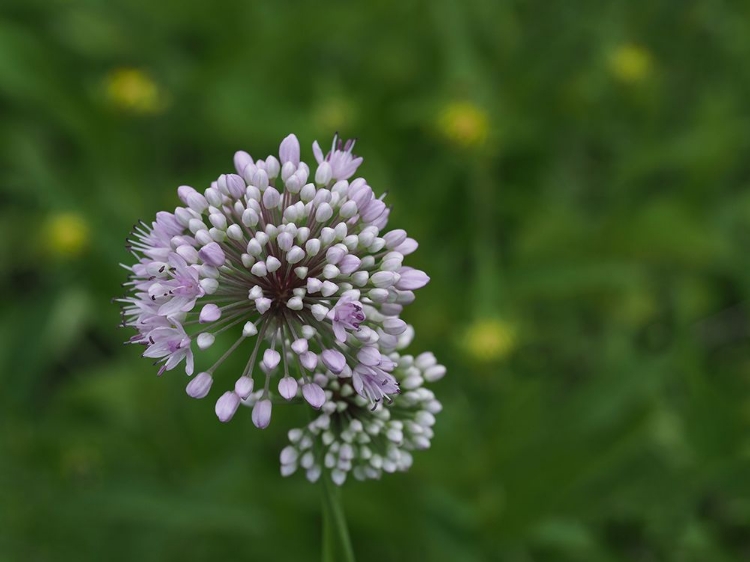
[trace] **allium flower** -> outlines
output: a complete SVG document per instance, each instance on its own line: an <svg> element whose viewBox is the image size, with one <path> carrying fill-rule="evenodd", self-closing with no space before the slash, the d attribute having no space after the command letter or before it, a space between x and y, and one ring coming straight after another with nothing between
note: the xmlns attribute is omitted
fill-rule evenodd
<svg viewBox="0 0 750 562"><path fill-rule="evenodd" d="M412 460L408 451L428 446L439 404L422 383L440 378L445 372L430 353L414 358L397 353L413 338L413 330L399 316L404 306L414 301L414 292L430 280L424 272L403 265L404 257L417 249L417 243L401 229L383 233L390 211L361 177L349 182L363 160L351 153L355 142L335 140L326 156L315 142L313 148L318 165L311 183L309 167L301 161L298 138L290 134L280 145L279 156L255 161L247 152L236 152L234 162L237 174L223 174L202 193L186 185L177 190L183 205L172 213L160 212L153 223L137 225L128 244L138 263L125 267L131 272L128 295L122 298L124 323L138 332L130 341L145 346L144 356L158 360L160 374L185 362L186 374L193 375L194 363L222 332L233 333L236 339L213 365L204 368L187 384L187 395L203 399L213 389L215 376L225 391L216 399L216 415L223 423L232 419L241 404L252 407L251 421L259 428L268 427L277 399L303 401L323 413L307 427L290 433L293 444L282 455L282 473L288 474L301 465L313 481L325 465L336 483L342 483L351 468L357 478L377 477L381 470L407 469ZM248 359L242 372L221 372L220 368L229 355L242 353ZM318 439L327 452L314 455L311 449Z"/></svg>
<svg viewBox="0 0 750 562"><path fill-rule="evenodd" d="M391 407L371 410L368 399L356 394L347 379L341 379L329 372L315 374L315 382L325 389L326 401L319 416L302 428L293 429L287 434L291 443L280 452L281 474L288 477L302 467L310 481L316 481L324 469L329 470L332 480L339 485L343 484L349 472L358 480L377 479L384 472L406 471L412 464L411 451L429 448L436 416L443 408L432 392L423 386L425 382L437 380L445 374L445 367L438 365L432 353L424 353L415 358L409 355L402 356L393 351L387 359L393 366L393 378L404 390ZM414 332L410 331L400 340L399 347L407 346Z"/></svg>

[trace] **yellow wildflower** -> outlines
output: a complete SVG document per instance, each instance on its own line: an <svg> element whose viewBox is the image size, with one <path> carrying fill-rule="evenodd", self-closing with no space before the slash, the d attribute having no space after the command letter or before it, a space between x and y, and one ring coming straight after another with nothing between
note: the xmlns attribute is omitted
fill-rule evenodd
<svg viewBox="0 0 750 562"><path fill-rule="evenodd" d="M448 140L462 147L467 148L479 146L486 140L489 130L489 117L483 109L470 102L453 102L444 107L440 113L437 124L440 133Z"/></svg>
<svg viewBox="0 0 750 562"><path fill-rule="evenodd" d="M44 227L46 248L53 254L64 257L74 257L81 254L89 244L89 229L84 219L79 214L68 212L52 215L47 221Z"/></svg>
<svg viewBox="0 0 750 562"><path fill-rule="evenodd" d="M150 114L157 113L164 109L166 102L165 94L148 73L136 68L119 68L112 71L105 80L106 92L109 101L116 107L123 110L141 114Z"/></svg>
<svg viewBox="0 0 750 562"><path fill-rule="evenodd" d="M647 78L651 72L652 68L652 57L649 51L640 46L632 44L627 44L619 47L609 55L609 67L611 72L616 79L624 83L632 84L640 82Z"/></svg>
<svg viewBox="0 0 750 562"><path fill-rule="evenodd" d="M517 342L516 331L512 324L504 320L498 319L484 319L476 321L466 329L462 339L462 346L466 353L474 359L483 362L490 362L500 360L510 355L515 348Z"/></svg>

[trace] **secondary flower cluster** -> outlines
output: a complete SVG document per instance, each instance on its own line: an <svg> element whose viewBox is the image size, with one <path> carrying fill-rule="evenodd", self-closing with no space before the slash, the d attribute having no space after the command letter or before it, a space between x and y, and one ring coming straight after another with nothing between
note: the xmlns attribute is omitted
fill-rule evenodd
<svg viewBox="0 0 750 562"><path fill-rule="evenodd" d="M397 353L411 341L414 332L398 315L430 278L423 272L403 265L404 257L417 249L417 243L401 229L383 233L390 211L361 177L349 182L363 159L352 155L353 141L343 143L335 137L331 151L324 155L317 142L312 145L317 164L313 179L309 168L301 159L298 139L291 134L281 142L279 155L256 161L243 150L233 158L237 174L223 174L202 193L186 185L177 190L183 205L170 212L158 212L155 222L137 224L128 243L138 262L130 267L129 294L123 298L123 323L138 330L129 342L146 346L143 354L160 364L159 375L184 363L187 375L194 373L194 346L200 352L212 346L221 332L235 332L236 338L213 365L195 375L187 386L187 394L197 399L208 396L219 368L229 356L247 344L248 359L244 370L229 379L233 381L216 402L216 414L222 422L230 421L242 403L252 407L252 422L259 428L268 427L276 396L291 402L303 399L322 414L305 428L290 432L291 445L282 452L282 473L289 474L301 465L313 481L326 466L335 482L342 484L350 468L357 478L378 477L381 471L405 470L412 462L408 450L428 447L439 403L422 384L442 377L446 370L428 353L415 358ZM377 408L383 401L391 403L402 387L406 390L391 409Z"/></svg>

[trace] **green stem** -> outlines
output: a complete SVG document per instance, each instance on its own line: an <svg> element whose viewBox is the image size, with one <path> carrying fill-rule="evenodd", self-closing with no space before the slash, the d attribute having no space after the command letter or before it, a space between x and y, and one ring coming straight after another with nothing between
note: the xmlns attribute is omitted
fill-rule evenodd
<svg viewBox="0 0 750 562"><path fill-rule="evenodd" d="M321 478L322 482L323 526L323 534L322 557L323 562L356 562L349 534L344 511L340 499L340 490L335 486L327 475L323 474Z"/></svg>

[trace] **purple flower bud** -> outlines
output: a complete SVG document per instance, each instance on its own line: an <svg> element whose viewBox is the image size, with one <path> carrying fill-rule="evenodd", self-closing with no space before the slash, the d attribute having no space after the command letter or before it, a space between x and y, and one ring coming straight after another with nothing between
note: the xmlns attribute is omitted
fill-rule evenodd
<svg viewBox="0 0 750 562"><path fill-rule="evenodd" d="M381 355L377 348L372 346L371 346L361 348L357 355L357 359L363 364L369 366L376 366L380 363L381 359Z"/></svg>
<svg viewBox="0 0 750 562"><path fill-rule="evenodd" d="M332 177L332 169L330 163L323 161L318 167L315 177L315 182L319 185L326 185L331 181Z"/></svg>
<svg viewBox="0 0 750 562"><path fill-rule="evenodd" d="M381 348L385 351L390 351L395 350L398 344L398 337L385 333L380 334L379 343Z"/></svg>
<svg viewBox="0 0 750 562"><path fill-rule="evenodd" d="M264 351L263 361L262 361L267 370L270 371L277 367L280 362L280 354L276 351L269 348Z"/></svg>
<svg viewBox="0 0 750 562"><path fill-rule="evenodd" d="M280 161L283 164L290 162L296 166L298 166L300 162L300 145L298 139L293 133L284 138L280 145L279 151Z"/></svg>
<svg viewBox="0 0 750 562"><path fill-rule="evenodd" d="M270 178L274 178L274 179L278 176L281 166L278 160L272 155L266 159L266 170Z"/></svg>
<svg viewBox="0 0 750 562"><path fill-rule="evenodd" d="M321 355L321 359L326 367L335 374L337 374L341 372L346 364L346 360L343 354L337 350L331 349L325 349Z"/></svg>
<svg viewBox="0 0 750 562"><path fill-rule="evenodd" d="M217 320L221 317L221 311L217 305L212 303L208 303L201 310L199 317L199 323L208 323L213 322Z"/></svg>
<svg viewBox="0 0 750 562"><path fill-rule="evenodd" d="M396 301L398 304L405 305L411 304L415 299L416 297L413 291L397 291Z"/></svg>
<svg viewBox="0 0 750 562"><path fill-rule="evenodd" d="M301 338L294 341L291 346L293 351L297 354L300 355L308 351L308 343L306 339Z"/></svg>
<svg viewBox="0 0 750 562"><path fill-rule="evenodd" d="M216 267L223 265L225 261L225 254L217 242L211 242L204 246L198 253L199 257L207 264Z"/></svg>
<svg viewBox="0 0 750 562"><path fill-rule="evenodd" d="M411 238L407 238L403 243L393 249L405 256L413 253L418 248L418 244L415 240Z"/></svg>
<svg viewBox="0 0 750 562"><path fill-rule="evenodd" d="M293 378L289 376L285 376L279 381L278 388L280 395L287 400L291 400L296 395L298 387L297 381Z"/></svg>
<svg viewBox="0 0 750 562"><path fill-rule="evenodd" d="M340 244L338 244L328 249L326 253L326 261L330 264L337 265L347 252L348 251L346 247Z"/></svg>
<svg viewBox="0 0 750 562"><path fill-rule="evenodd" d="M424 371L424 377L426 381L432 382L436 381L442 378L446 373L446 368L442 365L435 365L428 368Z"/></svg>
<svg viewBox="0 0 750 562"><path fill-rule="evenodd" d="M361 259L356 256L352 255L345 255L341 260L338 265L340 272L345 275L349 275L356 271L359 267L361 263Z"/></svg>
<svg viewBox="0 0 750 562"><path fill-rule="evenodd" d="M226 177L226 182L229 193L232 197L237 198L242 197L245 193L246 185L242 177L236 174L228 174Z"/></svg>
<svg viewBox="0 0 750 562"><path fill-rule="evenodd" d="M215 410L217 416L220 421L224 423L230 421L238 409L240 402L240 398L234 391L227 391L217 400Z"/></svg>
<svg viewBox="0 0 750 562"><path fill-rule="evenodd" d="M198 399L204 398L209 392L213 382L213 379L209 373L205 372L201 372L192 379L186 388L186 392L190 397Z"/></svg>
<svg viewBox="0 0 750 562"><path fill-rule="evenodd" d="M374 220L373 220L371 224L379 229L383 229L387 224L390 213L390 208L386 207L380 215Z"/></svg>
<svg viewBox="0 0 750 562"><path fill-rule="evenodd" d="M400 276L394 272L390 271L378 271L370 276L370 282L377 288L387 288L393 285Z"/></svg>
<svg viewBox="0 0 750 562"><path fill-rule="evenodd" d="M274 209L278 207L281 201L281 195L276 189L272 187L268 187L263 194L263 206L267 209Z"/></svg>
<svg viewBox="0 0 750 562"><path fill-rule="evenodd" d="M257 169L253 175L252 184L260 190L263 191L267 188L269 183L268 178L267 172L263 169Z"/></svg>
<svg viewBox="0 0 750 562"><path fill-rule="evenodd" d="M308 383L302 386L302 392L305 399L310 405L317 409L321 408L325 401L325 394L322 388L318 385L314 383Z"/></svg>
<svg viewBox="0 0 750 562"><path fill-rule="evenodd" d="M305 369L311 371L315 369L318 362L318 358L316 354L310 351L306 351L300 355L300 361Z"/></svg>
<svg viewBox="0 0 750 562"><path fill-rule="evenodd" d="M400 335L405 332L407 328L407 324L402 320L398 318L385 318L382 323L383 329L385 333L396 336Z"/></svg>
<svg viewBox="0 0 750 562"><path fill-rule="evenodd" d="M235 392L240 398L244 400L251 394L253 389L254 383L253 379L247 376L242 376L236 381L235 386Z"/></svg>
<svg viewBox="0 0 750 562"><path fill-rule="evenodd" d="M254 163L253 159L247 152L243 151L237 151L234 156L234 165L237 173L241 175L247 166Z"/></svg>
<svg viewBox="0 0 750 562"><path fill-rule="evenodd" d="M368 223L373 221L379 217L386 207L384 202L380 200L372 200L366 207L362 208L360 206L360 216L363 222Z"/></svg>
<svg viewBox="0 0 750 562"><path fill-rule="evenodd" d="M277 243L280 249L284 251L289 251L292 247L294 243L294 238L289 232L283 232L278 235L277 239Z"/></svg>
<svg viewBox="0 0 750 562"><path fill-rule="evenodd" d="M387 233L383 236L386 246L389 250L394 248L398 246L404 242L407 238L407 234L405 230L401 229L397 229Z"/></svg>
<svg viewBox="0 0 750 562"><path fill-rule="evenodd" d="M252 421L255 426L260 429L265 429L270 424L272 408L272 402L268 399L262 399L255 404L252 411Z"/></svg>
<svg viewBox="0 0 750 562"><path fill-rule="evenodd" d="M190 195L196 192L194 188L186 185L181 185L183 186L178 187L177 192L180 199L185 205L189 205L188 200Z"/></svg>
<svg viewBox="0 0 750 562"><path fill-rule="evenodd" d="M412 291L424 287L429 282L430 278L422 271L407 267L402 267L399 271L401 277L396 284L397 289L405 291Z"/></svg>
<svg viewBox="0 0 750 562"><path fill-rule="evenodd" d="M362 180L358 179L351 183L348 190L348 195L349 199L355 202L359 210L363 209L373 198L373 193L371 188Z"/></svg>
<svg viewBox="0 0 750 562"><path fill-rule="evenodd" d="M282 450L280 454L280 461L282 465L288 465L296 462L298 458L299 454L297 450L293 446L289 445Z"/></svg>
<svg viewBox="0 0 750 562"><path fill-rule="evenodd" d="M322 285L322 281L316 278L308 277L307 280L307 292L312 294L317 292L321 290Z"/></svg>

